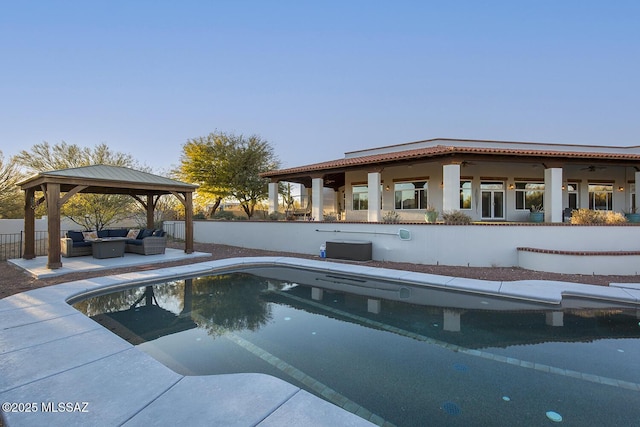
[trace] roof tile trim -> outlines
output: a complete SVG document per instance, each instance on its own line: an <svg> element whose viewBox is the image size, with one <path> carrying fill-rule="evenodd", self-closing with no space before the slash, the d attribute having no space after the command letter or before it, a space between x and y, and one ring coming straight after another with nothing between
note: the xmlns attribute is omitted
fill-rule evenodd
<svg viewBox="0 0 640 427"><path fill-rule="evenodd" d="M557 158L573 158L613 160L635 160L640 161L640 154L634 154L566 151L554 150L541 150L494 148L448 146L438 145L437 146L396 152L341 159L262 173L261 176L268 177L296 173L308 172L354 166L365 165L398 160L427 157L433 157L450 154L483 154L521 156L531 156Z"/></svg>

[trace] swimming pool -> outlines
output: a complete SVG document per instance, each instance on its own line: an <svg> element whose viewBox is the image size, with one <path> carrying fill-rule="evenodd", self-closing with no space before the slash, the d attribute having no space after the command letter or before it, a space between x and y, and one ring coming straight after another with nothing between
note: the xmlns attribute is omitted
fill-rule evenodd
<svg viewBox="0 0 640 427"><path fill-rule="evenodd" d="M277 376L366 418L397 425L535 425L560 420L569 425L630 425L640 414L636 403L640 394L640 329L635 305L581 298L567 298L560 304L533 298L503 298L487 292L479 295L435 287L428 289L397 281L370 281L358 276L327 274L314 270L295 270L265 267L210 276L175 280L163 284L135 288L78 302L74 306L177 372L188 376L240 372L260 372Z"/></svg>

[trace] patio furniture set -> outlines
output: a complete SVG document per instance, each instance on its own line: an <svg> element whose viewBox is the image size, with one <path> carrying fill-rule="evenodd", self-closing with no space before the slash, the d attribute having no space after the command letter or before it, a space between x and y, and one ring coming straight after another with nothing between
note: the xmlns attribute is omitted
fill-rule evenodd
<svg viewBox="0 0 640 427"><path fill-rule="evenodd" d="M134 253L144 255L164 254L166 247L166 233L160 229L107 229L95 231L68 231L61 241L61 256L66 257L71 257L91 255L95 258L103 258L122 257L126 253Z"/></svg>

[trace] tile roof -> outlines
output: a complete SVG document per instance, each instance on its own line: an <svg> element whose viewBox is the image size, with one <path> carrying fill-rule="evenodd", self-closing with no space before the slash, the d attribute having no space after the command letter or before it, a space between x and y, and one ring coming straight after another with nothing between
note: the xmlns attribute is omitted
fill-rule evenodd
<svg viewBox="0 0 640 427"><path fill-rule="evenodd" d="M608 160L623 160L640 162L640 154L632 153L611 153L579 151L521 149L490 147L479 147L436 145L435 146L422 148L340 159L285 169L270 171L260 175L267 177L271 177L309 172L338 169L404 160L437 157L458 154L471 154L528 157L544 157L552 159L565 159Z"/></svg>

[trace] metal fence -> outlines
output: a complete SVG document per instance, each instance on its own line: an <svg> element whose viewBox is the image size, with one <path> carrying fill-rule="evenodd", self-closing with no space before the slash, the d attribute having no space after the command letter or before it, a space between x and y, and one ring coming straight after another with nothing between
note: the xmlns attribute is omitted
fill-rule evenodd
<svg viewBox="0 0 640 427"><path fill-rule="evenodd" d="M167 234L168 238L172 240L185 240L185 225L184 221L164 221L163 224L163 229Z"/></svg>
<svg viewBox="0 0 640 427"><path fill-rule="evenodd" d="M23 254L25 237L24 236L24 231L19 232L21 233L0 234L0 261L4 261L8 259L12 259L21 258ZM42 256L47 255L48 241L48 231L35 231L35 252L36 256Z"/></svg>

